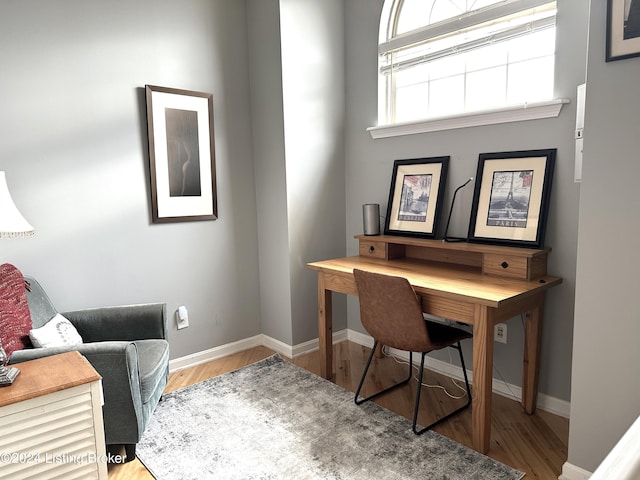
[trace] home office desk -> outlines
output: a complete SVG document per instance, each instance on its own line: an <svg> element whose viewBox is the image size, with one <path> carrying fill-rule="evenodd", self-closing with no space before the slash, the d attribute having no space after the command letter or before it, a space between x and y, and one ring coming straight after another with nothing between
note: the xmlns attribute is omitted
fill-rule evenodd
<svg viewBox="0 0 640 480"><path fill-rule="evenodd" d="M359 255L309 263L308 267L318 273L318 319L321 367L321 376L333 380L332 321L332 291L357 296L353 272L354 268L407 278L421 298L423 311L436 316L473 325L473 375L472 436L474 449L486 454L490 443L494 326L520 314L526 314L523 360L522 405L530 415L535 411L539 371L538 373L544 298L548 289L561 283L561 278L546 275L548 248L540 250L465 243L446 243L441 241L391 236L359 236Z"/></svg>

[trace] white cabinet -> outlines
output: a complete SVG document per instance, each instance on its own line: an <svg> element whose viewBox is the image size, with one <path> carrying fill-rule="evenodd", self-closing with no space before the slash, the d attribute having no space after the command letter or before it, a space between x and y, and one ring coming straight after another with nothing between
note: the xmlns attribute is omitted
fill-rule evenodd
<svg viewBox="0 0 640 480"><path fill-rule="evenodd" d="M0 478L16 479L29 478L47 479L51 478L78 479L107 479L107 462L102 415L102 401L101 378L84 357L76 351L14 365L22 371L12 386L0 388Z"/></svg>

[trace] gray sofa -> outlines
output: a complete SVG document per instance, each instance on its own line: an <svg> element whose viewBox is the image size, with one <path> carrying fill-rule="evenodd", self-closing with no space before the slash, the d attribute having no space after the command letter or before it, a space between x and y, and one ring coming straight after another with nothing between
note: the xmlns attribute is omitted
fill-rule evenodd
<svg viewBox="0 0 640 480"><path fill-rule="evenodd" d="M102 378L104 397L103 414L107 446L124 445L128 462L135 457L135 447L160 399L167 382L169 366L169 346L167 339L166 305L161 303L97 308L60 313L75 326L83 340L84 344L68 347L30 348L14 351L10 358L10 363L15 364L72 350L76 350L86 357ZM24 276L30 287L27 296L33 327L38 329L58 313L42 287L34 278Z"/></svg>

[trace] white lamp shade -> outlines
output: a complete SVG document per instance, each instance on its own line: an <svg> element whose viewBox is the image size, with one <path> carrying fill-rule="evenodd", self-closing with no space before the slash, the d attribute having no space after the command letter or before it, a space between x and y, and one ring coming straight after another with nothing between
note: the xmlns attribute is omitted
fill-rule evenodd
<svg viewBox="0 0 640 480"><path fill-rule="evenodd" d="M31 236L34 234L34 229L19 212L12 199L6 181L5 171L0 172L0 238L7 238Z"/></svg>

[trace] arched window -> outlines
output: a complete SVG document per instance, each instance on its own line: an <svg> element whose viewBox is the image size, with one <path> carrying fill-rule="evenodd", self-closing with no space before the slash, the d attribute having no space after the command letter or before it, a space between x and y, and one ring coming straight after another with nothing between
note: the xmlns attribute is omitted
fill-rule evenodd
<svg viewBox="0 0 640 480"><path fill-rule="evenodd" d="M379 99L378 126L423 120L552 100L554 92L556 1L542 0L386 0L381 17L379 43Z"/></svg>

